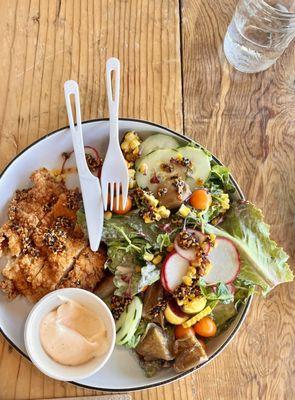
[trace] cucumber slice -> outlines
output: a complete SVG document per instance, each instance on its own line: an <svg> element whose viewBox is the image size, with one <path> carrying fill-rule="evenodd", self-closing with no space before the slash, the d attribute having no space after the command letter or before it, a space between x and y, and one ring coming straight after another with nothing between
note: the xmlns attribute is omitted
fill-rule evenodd
<svg viewBox="0 0 295 400"><path fill-rule="evenodd" d="M177 149L178 152L184 157L188 158L192 163L192 170L189 177L188 176L186 180L192 191L197 187L197 180L201 180L205 182L207 179L211 171L210 158L201 148L197 148L190 146L185 146Z"/></svg>
<svg viewBox="0 0 295 400"><path fill-rule="evenodd" d="M142 303L139 297L134 297L131 303L129 304L116 323L116 345L122 345L128 342L133 336L136 330L141 319L142 311Z"/></svg>
<svg viewBox="0 0 295 400"><path fill-rule="evenodd" d="M177 140L170 136L163 134L155 134L150 136L141 143L140 149L140 153L142 157L156 150L163 149L174 149L178 147L179 147L179 143Z"/></svg>
<svg viewBox="0 0 295 400"><path fill-rule="evenodd" d="M138 186L142 188L147 188L152 191L155 192L158 186L157 182L153 184L152 178L156 175L159 181L159 182L163 182L169 178L174 175L182 176L182 178L185 178L185 174L186 172L184 168L177 169L177 172L166 172L161 169L161 164L169 163L172 158L176 158L180 153L173 149L159 149L139 159L136 165L136 178ZM144 173L140 172L142 167L146 166Z"/></svg>

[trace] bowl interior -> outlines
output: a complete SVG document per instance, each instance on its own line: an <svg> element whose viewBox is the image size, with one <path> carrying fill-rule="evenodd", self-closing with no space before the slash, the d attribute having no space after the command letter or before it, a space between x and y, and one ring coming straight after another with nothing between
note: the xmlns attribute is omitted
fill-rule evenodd
<svg viewBox="0 0 295 400"><path fill-rule="evenodd" d="M71 137L68 129L62 129L43 138L29 147L15 158L4 171L0 178L0 218L2 223L7 219L7 204L17 188L29 187L29 179L31 172L43 166L52 169L60 168L62 161L61 153L72 151ZM84 386L103 390L118 391L137 390L167 383L189 373L177 374L171 369L164 370L152 378L146 378L138 363L136 357L132 352L120 347L116 347L111 357L102 369L90 377L77 380L74 383ZM27 356L25 348L23 335L25 321L33 305L24 299L19 297L10 303L4 295L0 293L0 327L4 335L18 351ZM104 156L108 142L108 120L103 120L85 122L83 126L84 144L92 146L98 149L101 156ZM189 139L181 136L166 128L147 122L133 120L121 119L119 125L121 135L128 130L135 130L140 133L141 137L146 137L155 132L174 136L180 143L185 144ZM251 298L240 310L235 320L228 329L212 341L208 350L209 359L203 365L207 363L220 353L232 338L239 328L250 304ZM243 197L237 184L237 196Z"/></svg>

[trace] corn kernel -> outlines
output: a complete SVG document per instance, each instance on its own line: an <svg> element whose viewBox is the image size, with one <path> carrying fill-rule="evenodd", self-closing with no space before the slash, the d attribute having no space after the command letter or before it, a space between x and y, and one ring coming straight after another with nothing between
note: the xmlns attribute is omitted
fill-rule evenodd
<svg viewBox="0 0 295 400"><path fill-rule="evenodd" d="M104 213L104 217L106 220L110 220L112 217L112 212L111 211L107 211Z"/></svg>
<svg viewBox="0 0 295 400"><path fill-rule="evenodd" d="M182 279L184 284L188 286L191 286L192 284L192 278L188 276L184 276Z"/></svg>
<svg viewBox="0 0 295 400"><path fill-rule="evenodd" d="M160 206L157 211L163 219L164 218L168 218L170 215L170 210L165 207L166 206Z"/></svg>
<svg viewBox="0 0 295 400"><path fill-rule="evenodd" d="M156 221L160 221L162 217L161 216L158 212L154 212L154 217Z"/></svg>
<svg viewBox="0 0 295 400"><path fill-rule="evenodd" d="M138 136L134 131L130 131L126 133L124 137L124 140L128 139L127 140L129 141L135 138L138 138Z"/></svg>
<svg viewBox="0 0 295 400"><path fill-rule="evenodd" d="M196 268L193 266L189 266L188 271L188 272L192 274L196 274Z"/></svg>
<svg viewBox="0 0 295 400"><path fill-rule="evenodd" d="M154 265L158 265L162 260L162 256L160 255L158 255L154 257L152 261L152 262Z"/></svg>
<svg viewBox="0 0 295 400"><path fill-rule="evenodd" d="M170 252L174 250L174 246L175 245L171 244L167 247L167 251Z"/></svg>
<svg viewBox="0 0 295 400"><path fill-rule="evenodd" d="M121 147L123 151L127 151L129 148L129 143L127 142L122 142Z"/></svg>
<svg viewBox="0 0 295 400"><path fill-rule="evenodd" d="M145 215L144 214L143 218L146 224L147 223L148 224L153 222L153 220L149 217L151 216Z"/></svg>
<svg viewBox="0 0 295 400"><path fill-rule="evenodd" d="M140 145L140 144L139 140L135 139L131 140L130 144L130 148L133 150L138 148Z"/></svg>
<svg viewBox="0 0 295 400"><path fill-rule="evenodd" d="M139 168L139 172L145 175L147 174L148 169L148 165L144 163L142 164L141 164Z"/></svg>
<svg viewBox="0 0 295 400"><path fill-rule="evenodd" d="M129 179L129 189L131 189L135 188L137 184L136 180L132 179Z"/></svg>
<svg viewBox="0 0 295 400"><path fill-rule="evenodd" d="M210 233L209 237L210 235L210 240L213 241L215 241L216 237L216 235L212 233Z"/></svg>
<svg viewBox="0 0 295 400"><path fill-rule="evenodd" d="M180 215L184 218L185 218L189 215L191 211L189 207L188 207L183 204L182 204L178 211L179 215Z"/></svg>
<svg viewBox="0 0 295 400"><path fill-rule="evenodd" d="M188 277L193 278L197 275L196 274L188 271L187 274Z"/></svg>
<svg viewBox="0 0 295 400"><path fill-rule="evenodd" d="M154 255L148 252L145 252L143 257L144 259L144 260L148 261L152 261L154 257Z"/></svg>
<svg viewBox="0 0 295 400"><path fill-rule="evenodd" d="M144 193L145 198L149 204L153 207L156 207L157 206L159 202L153 195L149 195L145 193L145 195Z"/></svg>

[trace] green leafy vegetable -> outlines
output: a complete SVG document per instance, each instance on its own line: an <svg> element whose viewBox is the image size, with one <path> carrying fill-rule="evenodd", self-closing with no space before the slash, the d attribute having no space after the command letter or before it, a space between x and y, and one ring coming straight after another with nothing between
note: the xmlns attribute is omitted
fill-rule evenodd
<svg viewBox="0 0 295 400"><path fill-rule="evenodd" d="M216 290L213 290L213 288L209 286L206 286L206 281L205 283L204 279L200 278L199 281L199 285L201 292L201 294L205 297L206 297L207 301L219 301L223 303L227 303L232 302L234 301L234 297L233 295L225 284L221 282L216 286Z"/></svg>
<svg viewBox="0 0 295 400"><path fill-rule="evenodd" d="M167 233L163 233L165 234L159 234L157 237L156 242L159 246L160 251L164 250L163 249L163 247L167 247L171 244L170 235Z"/></svg>
<svg viewBox="0 0 295 400"><path fill-rule="evenodd" d="M287 262L288 256L282 248L278 247L276 243L270 239L269 226L264 223L262 212L249 202L238 202L233 204L224 221L218 228L208 224L206 227L206 233L213 233L219 236L225 237L233 241L237 248L240 254L242 262L242 268L238 277L244 281L260 286L264 295L268 293L273 288L280 283L292 281L294 278L293 274Z"/></svg>
<svg viewBox="0 0 295 400"><path fill-rule="evenodd" d="M230 179L230 173L228 168L227 167L217 164L212 166L210 175L207 181L206 186L210 188L212 192L219 189L223 189L225 193L233 193L235 192L235 188Z"/></svg>

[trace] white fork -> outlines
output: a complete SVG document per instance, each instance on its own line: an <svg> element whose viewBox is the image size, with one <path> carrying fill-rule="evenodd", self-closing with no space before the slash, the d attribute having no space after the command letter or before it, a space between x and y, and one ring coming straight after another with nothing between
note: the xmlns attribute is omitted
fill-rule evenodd
<svg viewBox="0 0 295 400"><path fill-rule="evenodd" d="M125 208L127 201L129 179L127 165L122 153L119 142L118 117L120 82L120 63L118 59L114 58L109 58L106 64L106 78L108 102L110 121L110 131L108 148L103 165L101 175L101 183L104 205L104 209L107 210L109 205L109 209L113 211L114 197L116 198L116 203L115 207L118 209L121 205L119 204L120 194L122 194L122 206ZM115 82L114 92L112 89L112 71L115 76L114 82Z"/></svg>

